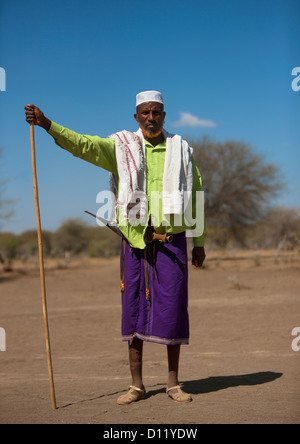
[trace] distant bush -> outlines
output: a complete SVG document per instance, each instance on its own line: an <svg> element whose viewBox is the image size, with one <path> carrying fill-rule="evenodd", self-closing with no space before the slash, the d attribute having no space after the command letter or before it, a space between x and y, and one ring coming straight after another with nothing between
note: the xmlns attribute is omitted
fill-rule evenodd
<svg viewBox="0 0 300 444"><path fill-rule="evenodd" d="M73 254L78 254L86 250L88 246L87 225L82 220L78 219L70 219L63 222L62 226L56 231L53 237L53 249L54 255L61 254L67 252Z"/></svg>
<svg viewBox="0 0 300 444"><path fill-rule="evenodd" d="M300 210L291 208L281 207L270 209L260 224L256 227L256 231L254 232L253 241L262 248L274 248L287 250L291 250L300 247Z"/></svg>
<svg viewBox="0 0 300 444"><path fill-rule="evenodd" d="M12 271L12 266L13 260L19 256L23 242L22 237L11 233L6 233L1 235L0 240L0 252L1 260L3 267L4 271Z"/></svg>

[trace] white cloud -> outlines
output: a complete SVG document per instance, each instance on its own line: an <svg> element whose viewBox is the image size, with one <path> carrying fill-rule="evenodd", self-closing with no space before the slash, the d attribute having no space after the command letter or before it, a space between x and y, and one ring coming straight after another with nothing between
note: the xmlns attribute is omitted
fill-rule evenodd
<svg viewBox="0 0 300 444"><path fill-rule="evenodd" d="M216 123L210 120L203 120L187 112L179 112L181 118L177 121L172 124L173 127L190 127L194 128L199 127L215 127Z"/></svg>

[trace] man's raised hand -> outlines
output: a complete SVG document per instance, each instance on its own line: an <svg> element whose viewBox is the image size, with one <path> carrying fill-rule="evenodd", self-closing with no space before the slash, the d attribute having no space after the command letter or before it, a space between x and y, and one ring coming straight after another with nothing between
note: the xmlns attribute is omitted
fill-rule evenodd
<svg viewBox="0 0 300 444"><path fill-rule="evenodd" d="M47 118L45 117L43 113L39 108L32 104L29 104L24 107L25 110L26 120L29 124L33 125L37 125L43 128L47 131L49 131L51 125L51 121Z"/></svg>

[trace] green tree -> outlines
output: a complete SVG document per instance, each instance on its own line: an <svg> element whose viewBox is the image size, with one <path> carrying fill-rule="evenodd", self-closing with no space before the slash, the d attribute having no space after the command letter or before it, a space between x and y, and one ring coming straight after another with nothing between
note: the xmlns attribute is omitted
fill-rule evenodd
<svg viewBox="0 0 300 444"><path fill-rule="evenodd" d="M220 142L214 142L205 136L202 140L190 142L194 149L194 157L202 176L205 194L205 211L208 224L214 227L224 228L243 244L243 229L262 220L273 199L284 187L279 169L274 165L266 163L262 157L256 154L250 146L244 143L232 141Z"/></svg>

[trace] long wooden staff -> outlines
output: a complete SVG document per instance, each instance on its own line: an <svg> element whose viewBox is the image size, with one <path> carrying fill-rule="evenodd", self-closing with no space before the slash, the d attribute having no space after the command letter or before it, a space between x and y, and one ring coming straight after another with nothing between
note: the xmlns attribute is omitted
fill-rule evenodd
<svg viewBox="0 0 300 444"><path fill-rule="evenodd" d="M38 188L36 168L35 140L34 135L34 125L30 124L30 129L31 149L32 165L33 177L34 193L37 225L38 243L39 251L40 273L41 282L42 300L43 311L44 325L46 344L48 367L50 386L51 396L52 410L57 410L54 384L52 363L51 354L50 340L48 320L47 310L46 291L45 281L44 264L43 253L42 234L40 213L38 192Z"/></svg>

